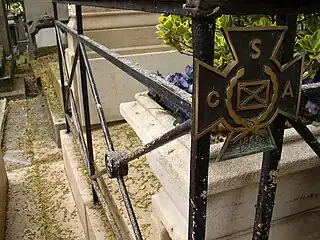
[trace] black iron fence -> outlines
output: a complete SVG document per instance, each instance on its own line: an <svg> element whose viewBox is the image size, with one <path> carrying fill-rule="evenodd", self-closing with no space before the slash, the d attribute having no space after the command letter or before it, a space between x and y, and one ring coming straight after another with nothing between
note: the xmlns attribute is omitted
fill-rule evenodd
<svg viewBox="0 0 320 240"><path fill-rule="evenodd" d="M214 47L215 19L223 13L232 14L277 14L277 24L284 27L287 32L281 46L277 49L282 62L289 62L293 57L293 44L295 40L297 13L302 12L308 13L320 12L320 4L311 3L302 5L291 3L287 6L280 6L276 3L255 2L254 4L241 4L237 1L228 1L221 6L213 1L142 1L121 1L53 0L54 15L57 40L62 91L65 115L67 123L67 131L73 133L82 151L84 161L88 168L93 190L94 202L101 203L108 217L109 210L96 179L106 173L111 178L116 178L133 228L136 239L142 239L139 227L126 187L123 177L128 174L128 163L133 160L191 131L192 141L191 148L189 206L189 228L188 239L205 239L207 195L208 176L210 133L204 130L202 124L207 122L208 118L217 114L206 115L208 111L207 106L201 99L208 94L202 87L210 88L208 78L213 79L210 75L202 74L199 60L204 67L212 65L214 54ZM195 74L194 92L193 96L166 81L160 77L141 68L127 60L100 44L83 35L82 14L81 5L85 5L112 8L130 9L192 16L193 45ZM86 51L86 46L150 89L169 101L192 119L181 124L157 139L130 153L119 152L115 150L111 139L105 114L100 99ZM294 114L285 114L285 110L290 112L290 106L282 106L280 101L273 101L276 107L272 115L264 126L270 130L274 140L274 148L264 153L258 197L252 239L268 239L276 190L275 174L281 155L286 118L317 154L320 157L320 145L313 135L299 118ZM90 113L88 95L88 90L91 90L108 149L105 157L106 167L101 172L96 172L93 154ZM76 5L77 30L75 31L58 20L57 3L72 4ZM74 79L78 61L79 65L85 124L85 136L82 130L74 95L71 87ZM60 37L59 31L72 35L77 41L77 47L70 74L68 70ZM295 113L299 110L300 97L319 94L320 84L312 84L305 87L298 83L294 89L296 95ZM231 133L252 134L263 128L258 124L250 125L250 120L248 125L241 128L232 127ZM121 235L115 226L113 230L120 240ZM208 96L220 96L218 91ZM223 108L221 113L222 117L227 109ZM230 124L235 125L236 120L232 120ZM253 98L262 100L255 94ZM218 103L210 105L214 109ZM280 84L287 91L288 87ZM299 82L301 76L296 76ZM230 95L229 103L233 101ZM227 150L226 144L222 150ZM232 143L233 134L230 138Z"/></svg>

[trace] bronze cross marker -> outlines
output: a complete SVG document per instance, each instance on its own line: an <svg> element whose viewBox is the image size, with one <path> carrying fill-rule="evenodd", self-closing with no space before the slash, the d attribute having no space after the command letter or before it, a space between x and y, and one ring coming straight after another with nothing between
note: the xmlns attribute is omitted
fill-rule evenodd
<svg viewBox="0 0 320 240"><path fill-rule="evenodd" d="M282 114L290 118L297 119L300 102L302 78L302 64L303 58L301 54L288 63L280 63L278 59L281 45L288 27L256 27L246 28L234 28L222 29L233 55L234 59L224 71L220 71L216 68L200 61L196 60L196 87L195 91L197 108L195 110L196 138L200 138L205 134L215 129L217 125L222 123L229 131L228 137L217 160L225 159L274 149L274 141L268 127L278 114ZM204 120L200 122L197 121L199 115Z"/></svg>

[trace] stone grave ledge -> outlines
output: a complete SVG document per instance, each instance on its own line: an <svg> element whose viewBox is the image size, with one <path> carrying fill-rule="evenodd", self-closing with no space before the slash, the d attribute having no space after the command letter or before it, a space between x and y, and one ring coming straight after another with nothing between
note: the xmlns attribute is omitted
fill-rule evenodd
<svg viewBox="0 0 320 240"><path fill-rule="evenodd" d="M262 153L247 156L220 162L213 162L213 158L222 146L222 143L211 145L210 151L212 160L209 169L209 182L208 195L216 194L220 192L242 187L249 184L259 182L262 159ZM121 113L125 119L135 131L143 143L148 143L161 135L174 128L173 124L175 118L154 101L144 92L135 95L136 101L119 105ZM279 176L281 176L316 167L320 167L320 163L317 156L294 129L285 129L284 143L282 158L279 165ZM189 176L189 164L190 144L191 142L190 133L154 151L159 153L162 156L170 156L170 159L161 159L164 161L162 165L168 165L170 170L169 172L173 172L178 178L183 180L181 187L187 190L189 185L188 174ZM308 127L320 140L320 128L309 124Z"/></svg>
<svg viewBox="0 0 320 240"><path fill-rule="evenodd" d="M153 207L151 216L152 220L152 230L156 234L154 240L184 240L188 239L188 221L183 217L181 213L176 207L169 196L163 188L155 196L154 194L152 201ZM292 240L311 239L320 239L320 233L318 223L320 220L320 207L317 207L282 219L272 221L269 239L276 240L284 240L288 239ZM253 224L250 227L238 232L233 233L214 239L217 240L247 240L252 238L252 232Z"/></svg>
<svg viewBox="0 0 320 240"><path fill-rule="evenodd" d="M207 232L210 239L217 239L221 237L243 231L251 227L254 217L254 208L260 175L262 158L262 153L221 162L211 161L209 165L209 179L208 192L203 193L208 195L207 216L208 225ZM316 183L320 180L319 172L320 164L318 158L307 145L293 129L287 129L285 133L285 143L283 147L283 153L279 168L279 187L277 193L277 202L274 213L274 220L284 219L293 215L318 207L319 203L320 189ZM160 182L173 207L168 210L182 216L185 221L176 221L176 228L166 224L166 229L177 231L187 222L188 210L188 202L190 147L190 135L186 135L152 152L147 155L148 163ZM120 104L121 114L135 131L144 144L151 141L173 128L174 118L166 111L144 93L136 94L136 101ZM211 157L215 156L222 144L211 145ZM319 128L309 126L315 135L319 135ZM170 216L163 215L161 220L165 225ZM164 212L163 206L158 212ZM153 209L158 207L153 203ZM163 196L160 202L165 201ZM167 209L170 205L165 205Z"/></svg>
<svg viewBox="0 0 320 240"><path fill-rule="evenodd" d="M154 234L151 229L152 196L157 193L161 185L150 168L144 156L129 163L129 172L128 176L124 177L129 195L142 233L143 239L149 240L154 240ZM108 217L111 221L113 226L117 228L123 239L135 239L131 224L119 188L118 184L116 179L109 179L107 175L98 178L98 183L102 192L103 197L108 206ZM116 150L129 152L141 146L141 142L129 125L123 121L112 123L108 125L111 136ZM101 170L105 167L105 156L107 148L102 130L94 128L92 132L93 146L96 169ZM61 136L63 153L68 162L72 161L67 159L77 158L78 165L82 165L81 172L82 176L88 180L84 165L81 161L81 156L73 150L77 148L72 134L66 134L64 130L60 132ZM73 178L68 172L68 178ZM73 186L75 184L69 183Z"/></svg>
<svg viewBox="0 0 320 240"><path fill-rule="evenodd" d="M54 63L49 63L49 69L47 73L41 77L42 86L41 90L46 100L48 107L51 119L53 124L55 139L54 139L60 149L61 146L60 133L61 130L66 128L66 121L64 117L63 110L63 105L61 91L61 83L59 74L59 66L57 62L52 62Z"/></svg>
<svg viewBox="0 0 320 240"><path fill-rule="evenodd" d="M65 168L69 183L73 196L85 234L86 234L87 239L114 239L111 228L108 222L105 218L103 214L102 209L94 207L93 202L92 190L89 181L87 174L86 168L81 158L80 154L76 148L72 135L65 132L65 130L60 131L61 137L62 149Z"/></svg>

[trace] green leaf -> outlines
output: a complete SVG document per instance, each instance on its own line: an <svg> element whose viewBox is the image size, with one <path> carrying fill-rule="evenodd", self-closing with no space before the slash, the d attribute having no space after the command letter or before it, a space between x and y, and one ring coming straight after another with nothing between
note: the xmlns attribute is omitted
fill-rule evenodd
<svg viewBox="0 0 320 240"><path fill-rule="evenodd" d="M160 24L164 24L167 20L167 17L162 15L162 16L159 17L159 22Z"/></svg>
<svg viewBox="0 0 320 240"><path fill-rule="evenodd" d="M163 26L168 29L171 29L173 26L173 22L172 21L168 21L168 20L164 22Z"/></svg>
<svg viewBox="0 0 320 240"><path fill-rule="evenodd" d="M320 29L317 30L317 32L316 30L312 36L312 40L314 44L315 44L319 43L320 39Z"/></svg>

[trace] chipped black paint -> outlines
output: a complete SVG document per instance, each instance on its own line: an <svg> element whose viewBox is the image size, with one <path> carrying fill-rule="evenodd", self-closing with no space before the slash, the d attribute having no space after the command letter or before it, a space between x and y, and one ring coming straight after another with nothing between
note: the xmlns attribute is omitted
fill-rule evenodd
<svg viewBox="0 0 320 240"><path fill-rule="evenodd" d="M254 223L252 240L264 240L269 239L269 235L276 192L277 182L278 164L281 158L284 131L286 118L282 115L278 115L271 125L271 131L275 141L277 149L263 153L263 158L260 181L259 190L257 200L256 211ZM277 23L281 25L286 24L288 27L288 31L283 44L281 56L282 62L286 62L293 57L293 45L296 32L296 25L297 15L288 16L278 16Z"/></svg>
<svg viewBox="0 0 320 240"><path fill-rule="evenodd" d="M205 240L206 224L206 220L207 194L206 194L208 186L208 173L209 161L210 139L210 133L206 134L200 138L196 138L197 127L195 123L196 117L194 113L193 121L191 149L190 172L189 201L189 222L188 235L190 240ZM208 64L212 65L214 57L214 39L215 25L205 21L204 19L193 19L193 24L192 28L193 34L193 46L194 58L198 59ZM194 93L193 98L193 109L196 109L196 96ZM200 117L197 121L204 121L204 119ZM198 88L194 82L194 89ZM205 79L199 79L200 82ZM195 68L195 60L194 62L194 70Z"/></svg>
<svg viewBox="0 0 320 240"><path fill-rule="evenodd" d="M149 72L83 35L81 5L123 9L138 10L171 14L178 14L193 17L193 43L194 57L212 65L214 55L213 42L214 22L216 17L223 13L248 14L272 14L305 13L320 12L320 3L304 2L300 4L291 2L287 4L276 1L252 1L216 0L161 0L155 1L139 0L135 1L129 0L102 0L98 1L82 0L53 0L53 6L55 14L55 27L70 34L80 42L76 55L80 60L84 100L84 105L88 106L86 76L88 77L89 82L108 147L108 155L106 155L106 168L104 173L108 173L109 177L116 178L133 228L136 239L142 239L140 229L122 176L128 174L128 162L141 156L173 140L192 130L192 148L190 168L189 231L188 239L204 240L206 229L206 214L210 135L208 134L196 140L191 119L160 137L131 153L118 152L114 149L97 89L94 81L93 74L85 50L85 45L140 82L171 102L182 111L191 117L195 106L192 103L191 95L162 79L155 74ZM277 185L277 171L282 149L285 118L279 114L270 128L276 141L277 149L264 154L253 234L253 240L268 239ZM59 64L67 123L78 142L84 160L91 176L95 203L98 198L109 219L108 205L103 198L98 182L94 179L103 174L103 172L95 174L91 134L89 109L85 107L86 131L86 142L81 126L71 86L76 64L73 64L71 76L64 72L64 60L61 48L61 38L57 36L58 46ZM77 32L58 21L57 8L57 3L77 4ZM320 145L312 134L300 120L294 123L290 120L292 125L319 156L320 152ZM282 57L284 61L292 59L292 47L294 43L295 31L295 26L289 23L289 36L283 45ZM305 96L311 96L318 95L320 84L311 84L302 86L302 103ZM296 17L287 15L288 19L278 18L284 20L281 25ZM64 80L66 76L69 86L64 90ZM119 229L113 228L121 240ZM73 111L74 116L71 116L69 104Z"/></svg>

